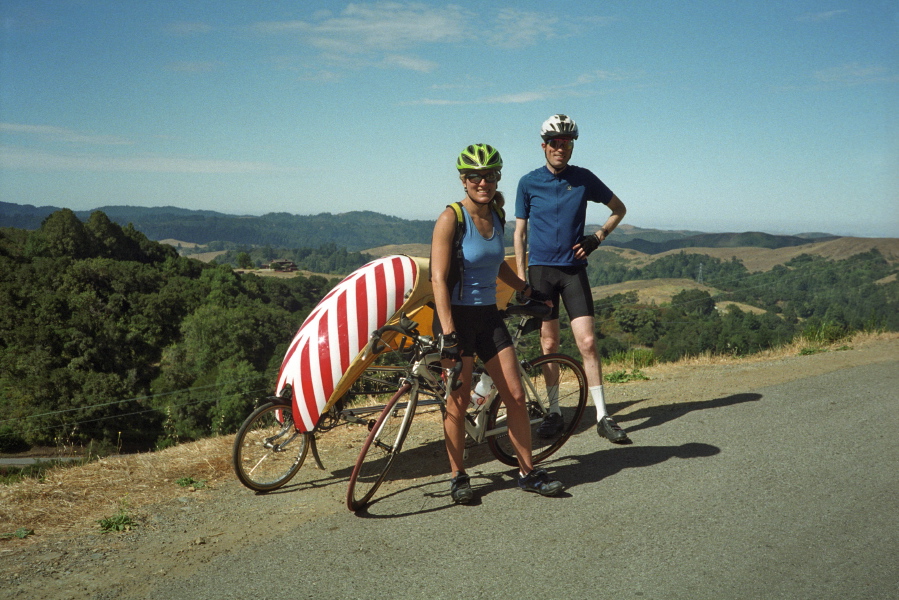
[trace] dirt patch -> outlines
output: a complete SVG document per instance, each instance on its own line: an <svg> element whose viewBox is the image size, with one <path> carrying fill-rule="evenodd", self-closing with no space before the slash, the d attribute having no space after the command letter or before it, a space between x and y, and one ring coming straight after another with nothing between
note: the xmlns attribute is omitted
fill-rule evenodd
<svg viewBox="0 0 899 600"><path fill-rule="evenodd" d="M238 273L251 274L263 277L270 277L286 279L293 278L299 276L307 277L318 276L327 279L339 279L344 276L334 274L318 273L306 270L286 271L277 271L270 269L233 269Z"/></svg>
<svg viewBox="0 0 899 600"><path fill-rule="evenodd" d="M387 245L360 251L377 258L391 255L400 254L417 257L425 257L430 255L430 244L398 244L394 245Z"/></svg>
<svg viewBox="0 0 899 600"><path fill-rule="evenodd" d="M159 240L158 243L170 245L176 248L180 247L185 248L197 248L206 247L206 244L201 244L183 241L172 239Z"/></svg>

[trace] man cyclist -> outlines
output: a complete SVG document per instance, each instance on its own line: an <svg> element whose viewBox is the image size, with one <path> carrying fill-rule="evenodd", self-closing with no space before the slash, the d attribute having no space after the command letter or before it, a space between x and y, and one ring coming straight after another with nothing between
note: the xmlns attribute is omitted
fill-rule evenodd
<svg viewBox="0 0 899 600"><path fill-rule="evenodd" d="M522 177L519 182L516 196L514 244L518 276L528 280L535 290L550 296L554 310L543 322L541 330L541 345L544 353L558 352L560 342L559 302L561 298L570 319L572 333L581 355L591 396L597 410L597 433L615 444L631 443L628 436L609 415L605 404L601 366L594 338L594 306L586 272L587 258L618 225L626 214L625 205L597 176L587 169L569 164L578 132L577 123L566 115L556 114L545 120L541 129L546 164ZM609 218L596 234L584 235L587 201L605 204L611 211ZM563 428L562 414L551 413L538 429L538 435L551 437Z"/></svg>

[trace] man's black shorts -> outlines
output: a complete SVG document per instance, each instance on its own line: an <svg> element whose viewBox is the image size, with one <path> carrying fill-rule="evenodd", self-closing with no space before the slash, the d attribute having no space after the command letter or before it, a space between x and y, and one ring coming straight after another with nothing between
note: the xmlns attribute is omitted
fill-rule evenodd
<svg viewBox="0 0 899 600"><path fill-rule="evenodd" d="M553 303L552 312L543 321L559 319L559 299L561 298L570 319L586 316L594 317L594 306L585 266L558 267L535 265L529 267L529 283L536 289L548 295Z"/></svg>

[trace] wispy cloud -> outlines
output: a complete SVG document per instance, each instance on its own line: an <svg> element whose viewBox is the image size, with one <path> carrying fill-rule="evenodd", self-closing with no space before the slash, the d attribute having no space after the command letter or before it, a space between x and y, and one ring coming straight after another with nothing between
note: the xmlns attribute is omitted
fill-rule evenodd
<svg viewBox="0 0 899 600"><path fill-rule="evenodd" d="M37 137L50 141L95 145L127 145L133 142L121 137L80 132L55 126L8 123L0 123L0 133L21 135Z"/></svg>
<svg viewBox="0 0 899 600"><path fill-rule="evenodd" d="M557 93L548 91L538 92L528 92L514 93L461 100L430 98L404 103L404 105L421 105L440 106L463 105L509 104L522 104L532 102L542 101L550 97L559 97Z"/></svg>
<svg viewBox="0 0 899 600"><path fill-rule="evenodd" d="M628 74L621 72L602 70L595 70L579 76L574 84L570 86L581 85L587 85L602 81L620 81L634 78L635 74Z"/></svg>
<svg viewBox="0 0 899 600"><path fill-rule="evenodd" d="M437 63L428 60L417 58L413 56L402 55L397 54L384 56L383 65L390 67L395 67L403 69L426 73L437 69Z"/></svg>
<svg viewBox="0 0 899 600"><path fill-rule="evenodd" d="M559 17L543 15L537 13L520 11L512 8L506 8L500 10L489 37L493 45L505 48L519 48L532 46L543 40L554 38L558 30L567 31L569 30L558 26Z"/></svg>
<svg viewBox="0 0 899 600"><path fill-rule="evenodd" d="M221 63L214 61L180 61L178 62L169 63L165 68L171 71L189 73L199 73L212 72L217 70L221 67Z"/></svg>
<svg viewBox="0 0 899 600"><path fill-rule="evenodd" d="M184 37L212 32L214 29L211 25L201 22L185 22L184 21L171 23L165 27L165 32L171 35L180 36Z"/></svg>
<svg viewBox="0 0 899 600"><path fill-rule="evenodd" d="M848 14L849 10L833 10L833 11L806 13L797 17L796 21L803 22L822 22L831 20L844 14Z"/></svg>
<svg viewBox="0 0 899 600"><path fill-rule="evenodd" d="M432 90L439 91L455 92L469 96L463 99L429 98L403 103L405 105L474 105L497 104L521 104L533 102L541 102L551 98L582 96L598 93L595 84L607 81L620 81L638 78L641 74L630 74L626 73L600 70L595 70L576 77L574 81L544 89L493 95L476 98L470 96L471 87L463 84L457 84L445 86L432 86Z"/></svg>
<svg viewBox="0 0 899 600"><path fill-rule="evenodd" d="M269 173L280 170L268 163L171 157L116 157L93 154L69 154L38 151L8 146L0 146L0 167L7 170L12 169L47 171L137 172L150 173L235 174L258 173Z"/></svg>
<svg viewBox="0 0 899 600"><path fill-rule="evenodd" d="M899 82L899 75L892 73L885 67L874 65L864 65L857 63L849 63L842 65L817 71L813 75L814 79L823 84L842 86L851 86L887 82Z"/></svg>
<svg viewBox="0 0 899 600"><path fill-rule="evenodd" d="M463 34L462 22L465 18L461 8L451 5L442 8L416 4L404 4L392 2L381 2L372 4L350 4L338 15L319 15L318 20L304 21L261 22L254 25L253 29L260 33L294 33L311 45L324 51L352 54L361 54L375 51L394 52L427 43L437 43L457 39Z"/></svg>
<svg viewBox="0 0 899 600"><path fill-rule="evenodd" d="M357 69L374 67L429 72L437 67L436 63L419 57L408 51L428 44L443 43L462 37L463 9L451 5L443 8L414 4L384 2L372 4L349 4L338 16L319 13L316 19L307 21L300 20L256 23L252 29L259 34L294 34L304 43L320 52L319 59L332 66Z"/></svg>
<svg viewBox="0 0 899 600"><path fill-rule="evenodd" d="M606 24L608 19L596 17L573 20L564 27L559 27L559 18L553 15L522 11L512 8L493 9L488 5L477 13L456 5L431 6L420 3L376 2L350 4L338 14L318 12L313 19L301 20L259 22L251 26L254 32L265 35L286 34L294 35L303 43L319 51L322 60L345 67L363 68L374 66L429 72L437 68L437 63L416 57L413 52L435 45L464 44L476 40L489 46L500 48L520 48L534 45L548 39L574 35L586 28Z"/></svg>

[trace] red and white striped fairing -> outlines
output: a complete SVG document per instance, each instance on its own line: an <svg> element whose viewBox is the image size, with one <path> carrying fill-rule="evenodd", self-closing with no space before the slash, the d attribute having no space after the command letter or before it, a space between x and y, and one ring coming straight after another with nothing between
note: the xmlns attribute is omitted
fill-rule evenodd
<svg viewBox="0 0 899 600"><path fill-rule="evenodd" d="M338 382L365 346L372 331L384 325L402 306L407 293L411 292L415 283L417 268L415 261L407 256L395 255L372 261L350 274L325 296L303 323L290 345L281 366L277 387L278 394L286 384L292 385L294 421L302 432L312 430L329 402Z"/></svg>

